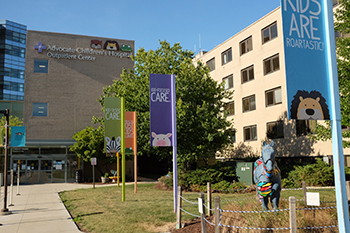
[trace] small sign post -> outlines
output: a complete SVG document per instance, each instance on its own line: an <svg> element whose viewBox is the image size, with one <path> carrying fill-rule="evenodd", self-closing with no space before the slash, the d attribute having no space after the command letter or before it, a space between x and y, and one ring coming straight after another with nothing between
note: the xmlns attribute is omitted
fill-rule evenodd
<svg viewBox="0 0 350 233"><path fill-rule="evenodd" d="M93 187L95 190L95 165L97 165L97 158L96 157L92 157L91 160L91 164L93 168Z"/></svg>

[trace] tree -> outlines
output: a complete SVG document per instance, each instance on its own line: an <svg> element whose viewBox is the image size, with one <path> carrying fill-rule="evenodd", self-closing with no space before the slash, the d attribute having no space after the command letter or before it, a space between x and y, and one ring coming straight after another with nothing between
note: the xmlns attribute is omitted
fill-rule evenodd
<svg viewBox="0 0 350 233"><path fill-rule="evenodd" d="M161 74L175 74L176 78L176 97L178 153L178 162L182 162L183 168L188 168L196 164L197 158L206 158L211 157L226 144L230 143L229 136L233 134L232 121L227 120L224 110L225 103L224 100L229 101L232 97L233 91L224 91L223 85L220 85L210 77L208 68L200 62L193 64L193 52L183 49L178 42L172 46L166 41L160 41L160 47L155 50L146 51L142 48L138 50L136 54L132 58L135 63L134 70L123 70L120 80L114 80L113 84L104 88L103 93L99 101L103 109L105 97L116 96L125 98L126 111L137 111L137 136L138 150L140 155L157 156L159 160L164 159L170 159L172 152L171 148L156 148L150 146L149 77L150 73ZM103 124L104 119L94 117L94 121Z"/></svg>
<svg viewBox="0 0 350 233"><path fill-rule="evenodd" d="M340 37L336 38L337 65L338 67L339 91L340 95L341 115L341 124L349 129L350 125L350 60L350 39L349 35L350 31L350 0L340 0L340 6L334 14L336 19L334 24L335 26L335 32L340 34ZM332 138L331 133L331 129L330 122L327 121L325 125L318 124L316 130L315 135L311 136L312 139L321 140L325 141ZM350 130L343 130L342 135L344 139L350 138ZM345 148L350 147L350 142L347 140L343 140L343 147Z"/></svg>
<svg viewBox="0 0 350 233"><path fill-rule="evenodd" d="M12 126L22 126L23 124L23 120L16 116L10 115L9 120L9 125ZM0 120L0 126L5 126L6 122L6 117L4 116L2 116Z"/></svg>
<svg viewBox="0 0 350 233"><path fill-rule="evenodd" d="M74 152L76 153L78 157L82 158L84 161L89 162L91 159L91 157L103 158L106 157L105 153L103 152L104 142L104 128L101 126L97 128L91 127L93 126L89 126L84 129L76 133L73 137L73 138L76 142L70 147L70 151Z"/></svg>

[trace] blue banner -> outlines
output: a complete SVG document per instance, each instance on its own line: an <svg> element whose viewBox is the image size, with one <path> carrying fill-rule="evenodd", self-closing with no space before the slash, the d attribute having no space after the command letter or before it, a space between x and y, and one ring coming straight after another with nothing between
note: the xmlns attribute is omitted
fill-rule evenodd
<svg viewBox="0 0 350 233"><path fill-rule="evenodd" d="M326 49L327 51L325 20L326 20L324 3L327 1L317 0L281 0L281 6L283 26L286 76L288 111L288 117L291 119L316 120L330 120L330 110L331 99L329 91L328 73L327 70L328 63Z"/></svg>
<svg viewBox="0 0 350 233"><path fill-rule="evenodd" d="M25 138L26 140L25 133L25 126L11 126L11 147L25 147Z"/></svg>
<svg viewBox="0 0 350 233"><path fill-rule="evenodd" d="M173 146L172 142L174 133L173 130L173 104L175 100L173 98L174 87L172 84L175 79L175 75L154 74L150 74L150 130L151 146L157 146L161 147L166 146Z"/></svg>

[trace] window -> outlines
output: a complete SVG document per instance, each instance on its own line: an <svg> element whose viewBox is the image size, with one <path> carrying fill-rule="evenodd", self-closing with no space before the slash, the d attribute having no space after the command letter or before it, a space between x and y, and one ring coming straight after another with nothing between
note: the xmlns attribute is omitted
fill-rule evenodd
<svg viewBox="0 0 350 233"><path fill-rule="evenodd" d="M277 122L273 122L267 123L267 137L270 139L284 138L283 126L283 122L281 121L275 121Z"/></svg>
<svg viewBox="0 0 350 233"><path fill-rule="evenodd" d="M251 36L246 39L240 42L240 55L242 55L252 50L253 49L252 44L252 36Z"/></svg>
<svg viewBox="0 0 350 233"><path fill-rule="evenodd" d="M243 132L244 130L244 141L250 141L257 140L257 126L255 125L251 126L244 127Z"/></svg>
<svg viewBox="0 0 350 233"><path fill-rule="evenodd" d="M34 73L48 73L48 60L34 60Z"/></svg>
<svg viewBox="0 0 350 233"><path fill-rule="evenodd" d="M230 75L224 78L223 79L224 85L224 89L226 90L232 88L233 88L233 75Z"/></svg>
<svg viewBox="0 0 350 233"><path fill-rule="evenodd" d="M33 103L33 116L40 117L47 117L48 115L48 104L46 103Z"/></svg>
<svg viewBox="0 0 350 233"><path fill-rule="evenodd" d="M251 111L256 109L255 99L255 95L251 96L250 96L243 99L243 112Z"/></svg>
<svg viewBox="0 0 350 233"><path fill-rule="evenodd" d="M241 71L242 84L249 81L254 80L254 66L249 66L251 67L248 67L242 70Z"/></svg>
<svg viewBox="0 0 350 233"><path fill-rule="evenodd" d="M229 113L228 114L228 116L233 115L235 114L234 101L227 103L224 108L225 112Z"/></svg>
<svg viewBox="0 0 350 233"><path fill-rule="evenodd" d="M211 71L215 70L215 58L213 58L206 63L210 70Z"/></svg>
<svg viewBox="0 0 350 233"><path fill-rule="evenodd" d="M222 53L222 65L223 65L231 61L232 61L232 50L231 48Z"/></svg>
<svg viewBox="0 0 350 233"><path fill-rule="evenodd" d="M266 91L265 95L266 99L266 107L273 105L281 104L282 102L281 87L277 87L279 88L274 88L276 89Z"/></svg>
<svg viewBox="0 0 350 233"><path fill-rule="evenodd" d="M311 133L315 132L316 126L316 120L296 120L296 132L297 136L307 135Z"/></svg>
<svg viewBox="0 0 350 233"><path fill-rule="evenodd" d="M229 136L229 138L233 144L234 143L236 142L236 132L235 130L233 134Z"/></svg>
<svg viewBox="0 0 350 233"><path fill-rule="evenodd" d="M274 72L280 69L279 64L279 54L277 54L273 56L268 58L263 61L264 65L264 75L266 75L270 73Z"/></svg>
<svg viewBox="0 0 350 233"><path fill-rule="evenodd" d="M275 38L276 36L277 38L277 24L275 21L274 23L263 29L262 30L262 40L263 44Z"/></svg>
<svg viewBox="0 0 350 233"><path fill-rule="evenodd" d="M339 4L339 0L333 0L333 6L335 6Z"/></svg>

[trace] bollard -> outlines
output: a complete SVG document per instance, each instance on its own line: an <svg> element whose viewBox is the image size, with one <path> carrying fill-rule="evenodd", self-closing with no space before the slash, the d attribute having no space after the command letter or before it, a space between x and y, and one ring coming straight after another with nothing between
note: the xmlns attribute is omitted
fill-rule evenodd
<svg viewBox="0 0 350 233"><path fill-rule="evenodd" d="M207 198L208 212L208 216L211 216L212 203L211 188L211 183L209 182L207 182Z"/></svg>
<svg viewBox="0 0 350 233"><path fill-rule="evenodd" d="M17 175L17 195L16 193L17 196L20 195L19 192L19 188L20 174L20 160L18 160L18 164Z"/></svg>
<svg viewBox="0 0 350 233"><path fill-rule="evenodd" d="M10 202L9 206L14 206L13 201L13 169L11 169L10 177L11 179L10 195Z"/></svg>
<svg viewBox="0 0 350 233"><path fill-rule="evenodd" d="M346 185L347 197L349 210L350 212L350 181L346 181Z"/></svg>
<svg viewBox="0 0 350 233"><path fill-rule="evenodd" d="M201 201L202 205L201 222L201 233L207 233L206 227L206 223L204 219L205 217L205 209L204 202L205 204L204 200L205 202L204 197L204 193L200 193L199 195L199 199L203 200Z"/></svg>
<svg viewBox="0 0 350 233"><path fill-rule="evenodd" d="M290 217L290 233L297 233L296 215L296 201L295 197L291 197L293 196L289 197L289 201Z"/></svg>
<svg viewBox="0 0 350 233"><path fill-rule="evenodd" d="M307 200L306 193L307 191L306 186L306 182L304 181L302 181L302 185L304 198L304 204L306 208L307 204Z"/></svg>
<svg viewBox="0 0 350 233"><path fill-rule="evenodd" d="M176 229L180 229L181 227L181 209L180 209L182 206L182 201L181 197L182 193L181 186L178 186L177 204L177 212L176 214L177 218L176 225Z"/></svg>
<svg viewBox="0 0 350 233"><path fill-rule="evenodd" d="M217 195L214 199L214 204L215 208L214 212L215 226L215 233L220 233L220 225L219 227L220 219L220 197L218 196Z"/></svg>

